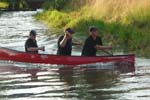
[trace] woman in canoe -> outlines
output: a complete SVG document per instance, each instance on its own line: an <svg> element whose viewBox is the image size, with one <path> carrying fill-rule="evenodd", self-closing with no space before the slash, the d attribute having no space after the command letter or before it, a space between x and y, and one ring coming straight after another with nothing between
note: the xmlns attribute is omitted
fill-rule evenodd
<svg viewBox="0 0 150 100"><path fill-rule="evenodd" d="M59 37L57 44L58 46L57 55L70 56L71 56L73 42L72 41L72 36L74 32L73 29L69 28L66 28L65 30L65 34Z"/></svg>
<svg viewBox="0 0 150 100"><path fill-rule="evenodd" d="M98 31L96 27L92 26L93 27L90 27L89 31L90 35L89 36L85 41L82 51L82 54L80 55L85 56L96 56L97 49L98 50L108 50L113 48L110 46L102 46L102 40L100 36L98 36Z"/></svg>
<svg viewBox="0 0 150 100"><path fill-rule="evenodd" d="M39 49L40 50L44 51L46 49L43 47L38 47L36 39L36 31L35 30L31 30L29 34L29 38L26 40L25 45L25 51L27 52L34 53L38 53Z"/></svg>

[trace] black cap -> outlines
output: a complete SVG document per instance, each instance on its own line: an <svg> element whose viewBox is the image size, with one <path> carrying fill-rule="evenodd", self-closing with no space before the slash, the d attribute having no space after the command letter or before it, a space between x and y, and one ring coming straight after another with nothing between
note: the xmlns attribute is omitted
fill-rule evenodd
<svg viewBox="0 0 150 100"><path fill-rule="evenodd" d="M90 32L94 32L98 30L97 29L95 26L91 26L89 29Z"/></svg>
<svg viewBox="0 0 150 100"><path fill-rule="evenodd" d="M31 30L30 33L30 35L36 36L36 31L35 30Z"/></svg>
<svg viewBox="0 0 150 100"><path fill-rule="evenodd" d="M66 28L65 31L67 31L72 34L74 33L74 30L70 28Z"/></svg>

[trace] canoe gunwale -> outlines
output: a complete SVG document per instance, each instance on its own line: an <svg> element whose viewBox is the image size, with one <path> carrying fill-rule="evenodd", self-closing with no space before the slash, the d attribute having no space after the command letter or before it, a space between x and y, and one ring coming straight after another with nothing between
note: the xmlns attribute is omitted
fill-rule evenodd
<svg viewBox="0 0 150 100"><path fill-rule="evenodd" d="M91 58L95 57L93 58L98 57L98 58L101 57L115 57L119 56L117 57L124 56L135 56L135 54L122 54L112 55L108 55L94 56L86 56L74 55L68 56L62 55L48 54L39 54L26 52L14 50L2 47L0 47L0 51L1 49L10 50L10 52L23 53L30 55L40 55L53 56L66 57L86 57L87 59L87 57Z"/></svg>

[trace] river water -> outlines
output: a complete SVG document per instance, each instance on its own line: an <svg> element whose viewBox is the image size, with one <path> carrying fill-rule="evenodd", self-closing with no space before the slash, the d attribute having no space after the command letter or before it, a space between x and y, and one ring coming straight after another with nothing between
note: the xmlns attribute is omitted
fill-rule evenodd
<svg viewBox="0 0 150 100"><path fill-rule="evenodd" d="M48 65L25 64L25 63L0 62L0 100L150 100L150 59L146 59L136 58L136 69L135 73L129 73L123 74L108 70L107 71L90 68L81 68L63 67ZM0 16L0 46L22 51L24 51L24 42L27 38L30 30L34 29L38 32L37 38L39 47L44 45L46 47L46 51L40 53L45 53L56 54L56 43L57 39L53 36L49 37L43 34L52 33L46 26L41 23L37 21L32 17L36 12L27 11L29 12L7 12ZM75 53L77 52L72 52Z"/></svg>

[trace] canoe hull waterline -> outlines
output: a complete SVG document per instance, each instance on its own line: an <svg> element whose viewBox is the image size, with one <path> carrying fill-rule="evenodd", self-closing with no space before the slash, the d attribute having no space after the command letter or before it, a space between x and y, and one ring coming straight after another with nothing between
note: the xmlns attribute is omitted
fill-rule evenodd
<svg viewBox="0 0 150 100"><path fill-rule="evenodd" d="M6 48L0 48L0 60L12 61L19 62L31 63L48 64L65 65L81 65L85 64L102 63L107 63L112 62L116 64L116 65L123 66L122 64L129 65L129 67L128 67L131 71L135 71L135 58L134 54L124 55L105 56L88 57L80 56L62 56L47 54L38 54L22 52L19 51L13 50Z"/></svg>

